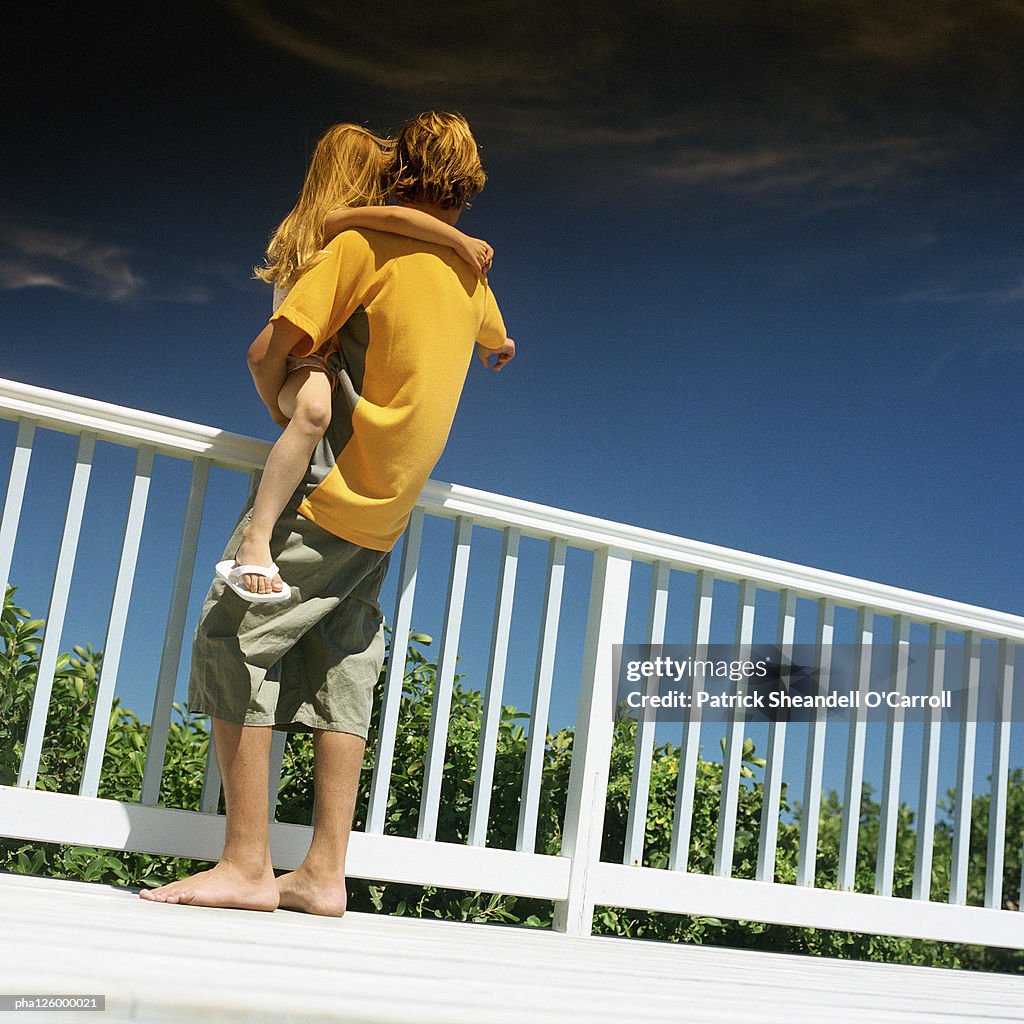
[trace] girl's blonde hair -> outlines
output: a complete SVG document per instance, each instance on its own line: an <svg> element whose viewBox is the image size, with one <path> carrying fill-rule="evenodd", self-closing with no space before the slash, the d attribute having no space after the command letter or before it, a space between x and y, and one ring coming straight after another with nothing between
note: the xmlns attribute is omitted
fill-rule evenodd
<svg viewBox="0 0 1024 1024"><path fill-rule="evenodd" d="M469 200L483 189L487 177L481 164L477 145L466 120L460 113L435 111L421 114L404 124L395 142L392 159L386 173L388 189L399 199L436 205L444 209L467 207Z"/></svg>
<svg viewBox="0 0 1024 1024"><path fill-rule="evenodd" d="M356 124L342 123L330 127L317 143L297 202L275 231L269 242L264 266L254 268L254 276L285 290L294 283L307 261L323 247L322 230L326 214L336 207L383 205L387 199L381 178L391 155L393 143Z"/></svg>

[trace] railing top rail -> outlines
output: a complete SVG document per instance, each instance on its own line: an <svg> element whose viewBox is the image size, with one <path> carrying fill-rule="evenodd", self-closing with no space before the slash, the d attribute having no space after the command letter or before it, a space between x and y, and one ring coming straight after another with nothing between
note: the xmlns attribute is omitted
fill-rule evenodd
<svg viewBox="0 0 1024 1024"><path fill-rule="evenodd" d="M429 513L451 517L467 514L477 523L496 527L517 526L524 535L547 539L560 536L574 546L588 549L615 548L641 561L662 561L683 571L707 571L720 580L752 580L768 590L792 590L796 595L816 599L826 596L847 607L868 607L883 614L903 615L914 621L942 624L956 631L973 630L984 636L1024 640L1024 617L751 553L465 487L431 480L424 489L419 503Z"/></svg>
<svg viewBox="0 0 1024 1024"><path fill-rule="evenodd" d="M207 457L223 467L249 471L262 467L272 443L215 428L0 378L0 418L11 419L29 418L46 428L69 433L92 432L103 439L134 447L146 444L163 453L183 458Z"/></svg>
<svg viewBox="0 0 1024 1024"><path fill-rule="evenodd" d="M956 631L971 630L983 635L1024 641L1024 617L988 609L820 569L633 526L463 486L429 480L418 502L426 512L447 518L468 514L478 524L498 528L517 526L524 535L543 539L562 538L575 547L594 550L610 546L639 561L662 561L682 571L708 571L718 579L750 580L767 589L787 590L812 599L826 597L848 607L865 606L883 614L903 615L917 622L938 623ZM262 467L271 443L205 426L0 378L0 419L30 418L50 429L72 433L90 431L107 440L135 447L145 443L164 453L184 458L206 457L219 466L247 471Z"/></svg>

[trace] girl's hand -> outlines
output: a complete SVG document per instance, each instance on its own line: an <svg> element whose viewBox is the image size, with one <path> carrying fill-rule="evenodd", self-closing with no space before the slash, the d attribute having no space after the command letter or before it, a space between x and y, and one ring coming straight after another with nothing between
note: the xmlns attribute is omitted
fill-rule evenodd
<svg viewBox="0 0 1024 1024"><path fill-rule="evenodd" d="M455 248L456 253L475 271L479 279L483 280L493 261L494 250L486 241L468 236L463 234Z"/></svg>

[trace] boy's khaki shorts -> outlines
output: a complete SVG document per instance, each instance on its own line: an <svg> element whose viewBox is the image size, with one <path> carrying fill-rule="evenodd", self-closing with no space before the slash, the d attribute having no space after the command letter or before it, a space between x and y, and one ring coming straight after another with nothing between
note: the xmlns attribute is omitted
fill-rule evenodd
<svg viewBox="0 0 1024 1024"><path fill-rule="evenodd" d="M339 731L367 737L374 692L384 658L384 619L377 598L388 568L391 553L364 548L331 534L297 513L291 503L276 523L270 549L282 577L292 588L290 598L276 602L246 602L216 577L208 592L194 636L188 697L188 710L251 726L269 726L286 732ZM222 557L233 558L252 513L251 506L241 514Z"/></svg>

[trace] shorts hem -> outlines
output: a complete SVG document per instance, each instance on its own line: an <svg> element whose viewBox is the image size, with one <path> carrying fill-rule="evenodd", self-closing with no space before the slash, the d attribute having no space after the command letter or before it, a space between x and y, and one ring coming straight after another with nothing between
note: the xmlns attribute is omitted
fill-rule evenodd
<svg viewBox="0 0 1024 1024"><path fill-rule="evenodd" d="M366 740L369 728L361 729L341 723L334 723L315 715L301 716L286 722L278 722L274 716L266 714L261 715L248 713L240 719L237 712L227 712L205 703L200 706L189 706L189 713L214 717L240 725L256 727L268 727L287 732L310 732L315 729L352 734Z"/></svg>

